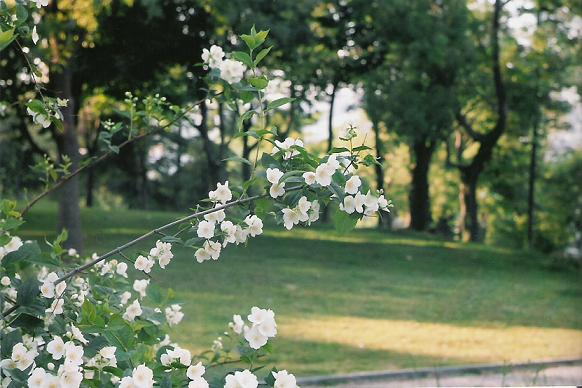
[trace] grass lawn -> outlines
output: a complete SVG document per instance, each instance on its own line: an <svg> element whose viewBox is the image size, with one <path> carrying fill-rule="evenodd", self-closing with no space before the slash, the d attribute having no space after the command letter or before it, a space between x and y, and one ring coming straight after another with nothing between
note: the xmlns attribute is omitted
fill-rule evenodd
<svg viewBox="0 0 582 388"><path fill-rule="evenodd" d="M191 250L175 249L176 256L167 270L153 273L154 282L173 288L184 305L185 320L173 333L172 337L193 350L206 349L225 328L233 313L245 314L253 305L274 308L279 326L279 334L275 341L275 361L278 366L302 375L488 362L507 362L576 357L582 357L582 277L580 272L553 271L544 265L545 257L536 253L470 244L447 242L423 235L358 230L348 235L340 235L326 228L302 229L286 232L277 227L268 227L264 236L251 240L247 248L228 247L218 262L195 263ZM84 210L83 223L86 234L86 253L103 252L174 218L179 214L155 212ZM26 238L53 236L56 214L55 206L44 204L32 212L22 234Z"/></svg>

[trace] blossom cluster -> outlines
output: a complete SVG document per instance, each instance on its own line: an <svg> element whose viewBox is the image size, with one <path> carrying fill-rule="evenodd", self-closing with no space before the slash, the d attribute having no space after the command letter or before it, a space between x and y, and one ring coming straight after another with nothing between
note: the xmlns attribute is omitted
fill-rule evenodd
<svg viewBox="0 0 582 388"><path fill-rule="evenodd" d="M247 317L249 324L246 324L240 315L233 315L233 321L229 323L229 326L234 333L239 335L243 335L251 348L255 349L259 349L267 344L268 339L276 336L277 332L277 325L275 319L275 315L273 311L269 309L262 309L256 306L251 308L251 313Z"/></svg>
<svg viewBox="0 0 582 388"><path fill-rule="evenodd" d="M230 220L226 220L226 213L224 209L214 210L204 215L204 219L198 222L196 229L197 237L204 240L201 247L196 250L195 255L197 262L201 263L208 260L218 260L223 247L225 247L229 244L235 244L237 245L245 243L249 237L255 237L263 233L263 222L257 215L248 215L241 223L237 224ZM233 194L229 187L229 181L222 183L217 183L217 189L209 192L209 198L214 204L215 209L226 204L233 199ZM222 238L222 242L213 240L213 238L217 239Z"/></svg>
<svg viewBox="0 0 582 388"><path fill-rule="evenodd" d="M225 54L222 48L216 45L212 45L209 49L203 49L202 58L203 62L211 69L217 71L220 78L221 78L230 84L235 84L240 82L244 78L244 74L246 67L244 64L234 59L225 59Z"/></svg>

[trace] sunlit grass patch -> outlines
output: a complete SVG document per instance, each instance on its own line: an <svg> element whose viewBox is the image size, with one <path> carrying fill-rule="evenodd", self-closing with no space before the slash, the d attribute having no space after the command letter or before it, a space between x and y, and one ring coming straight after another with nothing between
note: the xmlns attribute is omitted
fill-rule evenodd
<svg viewBox="0 0 582 388"><path fill-rule="evenodd" d="M281 327L282 337L297 340L335 344L376 351L384 351L428 357L454 363L524 362L538 360L582 357L582 330L516 326L466 327L440 323L430 323L400 320L358 318L354 317L326 316L303 319L285 319Z"/></svg>

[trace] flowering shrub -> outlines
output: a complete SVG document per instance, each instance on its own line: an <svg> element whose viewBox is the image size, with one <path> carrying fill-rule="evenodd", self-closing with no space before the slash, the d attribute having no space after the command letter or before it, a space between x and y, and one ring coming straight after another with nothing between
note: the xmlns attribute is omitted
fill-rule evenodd
<svg viewBox="0 0 582 388"><path fill-rule="evenodd" d="M269 54L270 48L262 48L269 32L253 30L241 37L248 49L227 54L217 45L202 53L212 91L208 98L219 99L229 106L247 106L238 123L252 120L254 130L241 132L241 136L251 136L273 151L255 155L255 161L239 160L253 166L253 177L241 186L220 182L193 214L153 230L109 252L81 259L75 250L61 247L67 236L63 233L43 252L36 241L23 241L16 235L24 220L13 201L1 201L0 213L0 377L2 386L57 387L168 387L172 386L246 388L256 388L259 381L256 373L262 369L271 350L269 341L277 335L275 312L254 306L245 316L234 314L223 336L216 339L208 351L195 354L171 341L167 333L169 328L179 324L184 315L171 290L164 291L151 282L151 273L167 269L174 257L172 250L175 244L189 248L196 263L219 259L222 251L230 245L246 244L249 239L263 234L263 217L270 216L289 230L298 225L307 226L319 220L321 206L336 206L339 210L336 223L342 227L353 227L359 219L377 215L379 210L389 211L390 202L355 173L359 167L376 163L365 145L354 146L355 130L350 127L342 139L347 146L333 149L331 154L320 157L309 152L300 139L277 140L276 128L266 126L266 115L290 102L290 98L264 99L264 91L269 85L268 71L257 66ZM191 110L172 107L161 97L146 98L139 113L137 100L129 93L125 103L131 113L129 123L107 123L103 143L109 152L116 152L135 137L148 135L152 130L134 131L143 124L169 127ZM42 126L61 125L60 109L66 101L43 97L27 104L33 123ZM36 27L24 29L27 18L11 18L13 10L1 4L3 29L8 21L17 22L5 44L9 44L19 33L37 42ZM266 384L279 388L296 386L295 377L286 371L274 369L264 377ZM45 161L44 170L53 180L46 180L47 192L80 171L56 173L50 162ZM125 253L129 248L142 241L155 238L155 245L147 252ZM128 139L120 145L111 144L111 135L124 132ZM248 195L252 185L264 189L264 194ZM28 3L31 8L46 6L46 0ZM247 366L231 370L226 367L232 364Z"/></svg>

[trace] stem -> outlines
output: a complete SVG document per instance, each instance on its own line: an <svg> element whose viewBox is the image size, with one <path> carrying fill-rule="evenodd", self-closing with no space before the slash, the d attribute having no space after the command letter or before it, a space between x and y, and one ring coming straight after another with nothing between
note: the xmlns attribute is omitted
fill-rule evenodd
<svg viewBox="0 0 582 388"><path fill-rule="evenodd" d="M85 170L91 168L116 153L110 150L93 161L93 162L83 165L76 170L62 177L60 181L53 186L47 189L38 195L28 203L22 211L20 216L24 216L38 201L54 191ZM198 105L204 101L207 97L195 102L174 119L167 124L150 131L126 140L117 147L120 149L147 136L161 131L171 126L181 119ZM220 94L220 93L214 96L214 97Z"/></svg>

